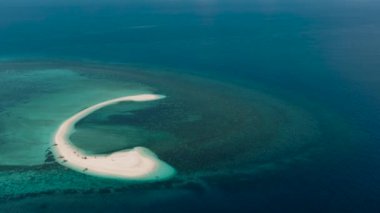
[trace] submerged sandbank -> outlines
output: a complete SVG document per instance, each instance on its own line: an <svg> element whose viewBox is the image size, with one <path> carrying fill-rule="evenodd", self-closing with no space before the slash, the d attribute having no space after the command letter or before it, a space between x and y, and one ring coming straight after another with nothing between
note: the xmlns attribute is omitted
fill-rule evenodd
<svg viewBox="0 0 380 213"><path fill-rule="evenodd" d="M169 178L175 174L175 169L166 163L162 161L152 152L148 149L143 147L138 147L128 150L124 150L105 155L88 155L72 145L69 139L69 136L74 129L74 125L80 120L95 111L106 106L119 103L120 102L132 101L136 102L157 100L164 98L164 96L152 94L143 94L139 95L127 96L109 100L92 106L83 110L71 117L61 124L54 137L54 143L53 148L56 160L62 165L77 171L87 174L98 176L119 178L131 180L144 180L149 181L166 179Z"/></svg>
<svg viewBox="0 0 380 213"><path fill-rule="evenodd" d="M76 68L62 68L63 65L58 65L51 67L43 63L14 62L15 65L7 65L13 62L5 62L0 64L0 87L5 89L0 89L0 150L2 150L0 157L0 165L13 166L30 166L43 165L47 160L46 151L50 148L52 139L58 127L65 120L85 108L107 100L124 96L152 93L151 87L136 81L126 78L121 81L114 78L107 78L97 75L93 75L89 72L82 73ZM126 140L120 140L120 143L127 142ZM111 146L110 150L118 150ZM144 102L147 106L151 103Z"/></svg>

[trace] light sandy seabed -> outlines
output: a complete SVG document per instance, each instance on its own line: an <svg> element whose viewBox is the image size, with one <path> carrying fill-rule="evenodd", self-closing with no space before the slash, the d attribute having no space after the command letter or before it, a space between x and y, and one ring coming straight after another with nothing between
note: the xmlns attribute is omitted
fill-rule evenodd
<svg viewBox="0 0 380 213"><path fill-rule="evenodd" d="M61 69L39 68L23 71L16 68L10 68L0 72L0 97L2 97L0 105L0 141L0 150L4 150L0 156L0 164L12 166L30 166L41 165L45 163L47 150L50 150L51 142L55 132L62 122L76 113L89 106L111 99L124 96L151 93L151 89L144 85L132 83L125 81L121 82L112 80L93 77L84 76L74 70L66 69Z"/></svg>

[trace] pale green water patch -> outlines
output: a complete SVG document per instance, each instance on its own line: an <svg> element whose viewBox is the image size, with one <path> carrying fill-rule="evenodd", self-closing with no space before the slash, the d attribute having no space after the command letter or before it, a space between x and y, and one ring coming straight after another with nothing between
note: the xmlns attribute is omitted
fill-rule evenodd
<svg viewBox="0 0 380 213"><path fill-rule="evenodd" d="M31 165L42 164L45 160L46 151L51 144L51 139L55 131L59 124L72 115L86 107L108 99L129 95L145 93L149 88L131 83L116 82L92 78L86 76L82 76L74 71L65 69L49 69L22 71L6 69L0 72L2 82L1 86L8 88L0 90L0 95L5 101L1 104L5 105L4 109L0 112L0 149L4 151L0 157L0 165Z"/></svg>

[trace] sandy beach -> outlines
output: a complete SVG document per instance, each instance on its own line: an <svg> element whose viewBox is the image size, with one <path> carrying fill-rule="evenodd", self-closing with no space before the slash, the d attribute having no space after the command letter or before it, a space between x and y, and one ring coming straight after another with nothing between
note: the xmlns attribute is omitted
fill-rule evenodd
<svg viewBox="0 0 380 213"><path fill-rule="evenodd" d="M151 101L158 100L163 98L166 96L151 94L143 94L141 95L126 96L102 102L87 108L74 115L62 123L58 129L54 137L53 151L57 162L66 167L85 174L111 178L118 178L137 181L150 181L161 180L169 178L175 174L175 169L166 163L162 161L152 152L148 149L143 147L136 147L132 149L124 150L105 155L87 155L72 145L69 139L70 135L74 129L74 125L80 120L98 109L121 102L134 101L132 102Z"/></svg>

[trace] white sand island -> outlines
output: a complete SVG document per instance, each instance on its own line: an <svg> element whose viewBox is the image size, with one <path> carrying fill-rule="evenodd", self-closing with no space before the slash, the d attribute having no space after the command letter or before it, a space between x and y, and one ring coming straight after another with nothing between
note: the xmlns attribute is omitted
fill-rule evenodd
<svg viewBox="0 0 380 213"><path fill-rule="evenodd" d="M152 152L148 149L143 147L136 147L132 149L119 151L106 155L88 155L72 145L69 139L70 134L74 131L74 125L80 120L95 111L106 106L119 103L120 102L132 101L136 102L145 101L151 101L164 98L164 96L152 94L143 94L141 95L127 96L114 99L99 103L83 110L66 120L58 129L54 137L53 152L58 163L64 166L82 173L98 176L124 179L138 181L152 181L168 179L175 174L175 169L166 163L162 161Z"/></svg>

